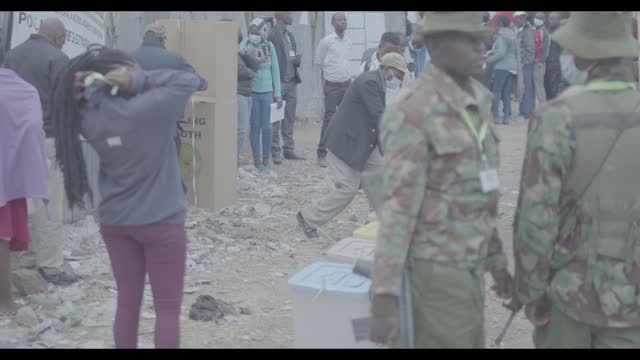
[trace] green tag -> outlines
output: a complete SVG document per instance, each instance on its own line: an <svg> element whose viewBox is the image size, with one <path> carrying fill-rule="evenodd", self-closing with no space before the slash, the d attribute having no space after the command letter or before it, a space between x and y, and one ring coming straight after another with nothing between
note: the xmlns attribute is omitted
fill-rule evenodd
<svg viewBox="0 0 640 360"><path fill-rule="evenodd" d="M117 95L119 88L117 85L107 79L101 74L97 72L93 72L86 77L85 76L84 82L84 86L87 87L94 83L96 80L100 80L110 85L112 85L111 94L113 96Z"/></svg>

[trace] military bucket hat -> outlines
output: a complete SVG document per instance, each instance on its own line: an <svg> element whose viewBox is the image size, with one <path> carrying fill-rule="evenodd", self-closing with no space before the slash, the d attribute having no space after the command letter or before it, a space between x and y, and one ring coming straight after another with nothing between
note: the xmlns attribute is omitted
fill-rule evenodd
<svg viewBox="0 0 640 360"><path fill-rule="evenodd" d="M640 49L630 30L631 12L615 11L595 11L591 12L572 12L568 22L550 37L562 47L568 50L576 56L582 58L592 60L620 57L638 57Z"/></svg>
<svg viewBox="0 0 640 360"><path fill-rule="evenodd" d="M482 12L462 12L440 11L430 11L425 13L421 22L415 26L415 31L426 36L437 33L450 31L461 32L476 37L487 37L494 33L492 29L483 25Z"/></svg>

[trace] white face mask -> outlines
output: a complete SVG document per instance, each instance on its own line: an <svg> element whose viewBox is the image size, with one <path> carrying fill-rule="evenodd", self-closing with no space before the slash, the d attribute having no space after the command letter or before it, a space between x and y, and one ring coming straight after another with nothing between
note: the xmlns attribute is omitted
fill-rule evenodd
<svg viewBox="0 0 640 360"><path fill-rule="evenodd" d="M539 27L543 26L544 24L544 20L536 18L532 21L534 22L534 26Z"/></svg>
<svg viewBox="0 0 640 360"><path fill-rule="evenodd" d="M403 82L394 76L391 80L387 80L386 83L386 87L393 90L398 89L401 85L402 83Z"/></svg>
<svg viewBox="0 0 640 360"><path fill-rule="evenodd" d="M263 38L259 35L250 34L248 38L249 42L250 42L253 44L259 44L261 43Z"/></svg>
<svg viewBox="0 0 640 360"><path fill-rule="evenodd" d="M586 83L588 76L588 71L583 71L578 69L575 64L574 56L569 53L563 53L560 57L561 70L562 74L567 81L572 85L578 85Z"/></svg>

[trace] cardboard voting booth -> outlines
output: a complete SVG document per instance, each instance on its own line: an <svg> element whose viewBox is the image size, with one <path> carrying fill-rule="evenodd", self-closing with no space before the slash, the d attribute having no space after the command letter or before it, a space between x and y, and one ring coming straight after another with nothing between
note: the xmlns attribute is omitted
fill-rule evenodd
<svg viewBox="0 0 640 360"><path fill-rule="evenodd" d="M198 208L218 209L234 205L237 200L236 180L237 168L237 48L238 24L233 22L193 21L175 20L159 20L166 29L166 47L183 55L202 77L208 81L208 89L195 94L187 105L182 123L180 160L183 180L188 189L189 204Z"/></svg>

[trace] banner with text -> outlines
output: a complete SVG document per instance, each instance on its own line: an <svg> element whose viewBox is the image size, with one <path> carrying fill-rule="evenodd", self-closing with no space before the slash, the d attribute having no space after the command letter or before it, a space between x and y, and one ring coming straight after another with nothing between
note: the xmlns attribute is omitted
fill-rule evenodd
<svg viewBox="0 0 640 360"><path fill-rule="evenodd" d="M60 19L65 24L66 34L66 42L62 49L63 52L72 58L86 51L87 47L91 44L96 44L105 45L105 25L101 16L95 12L71 11L52 11L48 12L28 11L17 11L13 13L10 48L14 48L29 38L31 34L37 33L41 22L45 19L52 17Z"/></svg>

